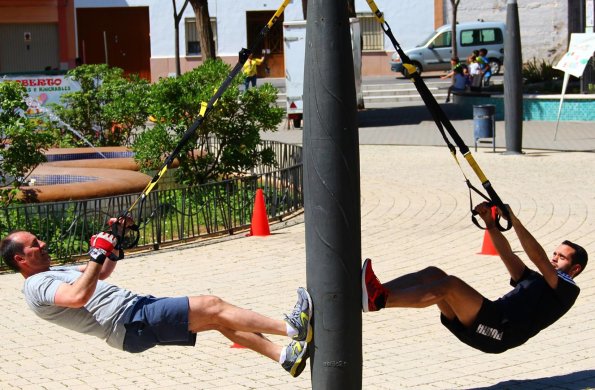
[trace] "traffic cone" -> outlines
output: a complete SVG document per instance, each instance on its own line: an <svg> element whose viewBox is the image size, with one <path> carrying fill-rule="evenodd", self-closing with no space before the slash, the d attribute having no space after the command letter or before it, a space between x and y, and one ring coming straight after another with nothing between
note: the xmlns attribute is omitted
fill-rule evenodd
<svg viewBox="0 0 595 390"><path fill-rule="evenodd" d="M484 233L484 237L481 250L482 251L477 254L488 255L498 255L498 253L495 248L492 241L490 236L487 230L485 230ZM491 209L493 219L494 218L496 218L497 213L497 209L494 205Z"/></svg>
<svg viewBox="0 0 595 390"><path fill-rule="evenodd" d="M257 189L255 199L252 218L251 222L251 226L249 236L266 236L270 235L270 231L263 192L262 189Z"/></svg>

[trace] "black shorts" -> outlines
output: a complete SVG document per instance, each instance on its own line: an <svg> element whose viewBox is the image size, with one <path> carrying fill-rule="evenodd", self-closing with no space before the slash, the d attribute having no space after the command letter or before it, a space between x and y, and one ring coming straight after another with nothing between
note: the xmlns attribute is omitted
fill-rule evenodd
<svg viewBox="0 0 595 390"><path fill-rule="evenodd" d="M142 352L157 345L169 345L194 346L196 342L196 335L188 330L188 323L189 301L187 297L167 298L157 298L149 296L139 298L134 306L129 319L125 325L126 331L123 348L126 352L137 353Z"/></svg>
<svg viewBox="0 0 595 390"><path fill-rule="evenodd" d="M441 315L441 323L448 329L460 340L464 343L472 347L487 353L500 353L520 344L513 341L514 335L511 329L511 324L508 320L501 306L485 298L475 321L470 327L465 327L457 318L450 320Z"/></svg>

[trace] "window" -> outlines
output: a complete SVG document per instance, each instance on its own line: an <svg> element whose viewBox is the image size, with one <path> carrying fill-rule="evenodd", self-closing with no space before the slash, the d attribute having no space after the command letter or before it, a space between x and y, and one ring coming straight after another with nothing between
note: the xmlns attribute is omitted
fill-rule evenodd
<svg viewBox="0 0 595 390"><path fill-rule="evenodd" d="M460 36L461 38L461 43L460 41L461 46L468 46L477 45L479 40L478 34L478 30L464 30L466 31L462 31Z"/></svg>
<svg viewBox="0 0 595 390"><path fill-rule="evenodd" d="M358 16L362 38L362 51L375 51L384 50L384 34L381 25L373 14L369 13L370 14L358 14Z"/></svg>
<svg viewBox="0 0 595 390"><path fill-rule="evenodd" d="M481 39L482 43L487 44L499 44L503 43L503 37L502 30L498 29L499 28L496 28L492 29L482 29L481 32Z"/></svg>
<svg viewBox="0 0 595 390"><path fill-rule="evenodd" d="M448 47L452 46L451 45L451 33L452 32L448 31L442 33L435 38L433 42L432 42L435 48Z"/></svg>
<svg viewBox="0 0 595 390"><path fill-rule="evenodd" d="M484 29L465 30L461 32L461 46L476 46L486 44L499 44L503 43L503 37L502 30L498 28L486 28Z"/></svg>
<svg viewBox="0 0 595 390"><path fill-rule="evenodd" d="M195 18L185 18L186 46L186 56L201 55L200 38L196 26L195 22ZM215 43L215 49L217 52L217 27L216 18L211 18L210 21L213 34L213 38Z"/></svg>

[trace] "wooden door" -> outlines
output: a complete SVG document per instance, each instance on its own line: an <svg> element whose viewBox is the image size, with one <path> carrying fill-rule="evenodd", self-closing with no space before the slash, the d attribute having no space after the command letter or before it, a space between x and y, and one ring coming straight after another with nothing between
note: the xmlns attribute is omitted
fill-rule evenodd
<svg viewBox="0 0 595 390"><path fill-rule="evenodd" d="M271 52L267 56L264 63L258 67L258 78L270 77L281 78L285 78L284 65L283 40L283 15L281 15L266 36L262 43L258 45L254 51L254 57L261 58L263 49ZM246 14L248 49L252 47L262 29L269 21L274 14L274 11L248 11Z"/></svg>
<svg viewBox="0 0 595 390"><path fill-rule="evenodd" d="M135 73L148 80L151 80L150 67L150 58L149 7L109 7L107 8L77 8L77 15L79 55L83 63L90 64L106 63L111 66L122 68L128 74Z"/></svg>

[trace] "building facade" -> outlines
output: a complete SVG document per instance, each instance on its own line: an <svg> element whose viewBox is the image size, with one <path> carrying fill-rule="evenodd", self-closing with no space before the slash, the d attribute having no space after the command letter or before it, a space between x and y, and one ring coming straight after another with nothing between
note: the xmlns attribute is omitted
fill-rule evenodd
<svg viewBox="0 0 595 390"><path fill-rule="evenodd" d="M567 51L570 32L593 32L593 1L577 0L549 1L527 1L519 0L517 4L521 36L522 54L524 62L536 59L556 62ZM461 21L490 20L496 19L506 22L507 0L492 0L486 1L462 0L458 8L457 20ZM445 1L445 18L447 24L451 22L451 1ZM591 10L590 22L586 14L587 9Z"/></svg>
<svg viewBox="0 0 595 390"><path fill-rule="evenodd" d="M74 0L78 22L84 12L90 15L77 29L79 33L77 46L83 62L96 61L103 49L97 39L102 40L99 32L107 29L106 46L115 46L114 35L122 35L109 32L109 28L99 25L106 11L113 20L119 13L118 9L124 2L128 8L147 8L147 20L127 19L126 28L133 23L144 23L150 31L150 67L151 80L175 74L175 48L174 9L171 1L131 0ZM255 0L209 0L209 10L218 58L235 65L240 48L252 48L252 42L282 2L263 2ZM415 43L421 35L426 35L443 22L441 16L435 21L435 15L440 15L443 8L441 1L423 0L396 5L391 1L379 0L378 5L384 12L387 20L394 20L393 31L405 42ZM368 28L364 33L364 47L362 71L364 75L377 75L390 74L389 59L394 50L370 10L365 0L357 0L356 12ZM287 21L303 20L302 0L293 0L259 47L255 51L258 56L265 49L268 53L265 67L259 67L260 77L284 77L282 22ZM201 63L202 59L194 25L194 13L190 6L184 10L179 30L180 63L182 72L188 71ZM81 32L81 25L88 26L95 24L94 56L89 56L90 45ZM177 6L178 13L184 2L179 0ZM112 54L113 62L119 54Z"/></svg>
<svg viewBox="0 0 595 390"><path fill-rule="evenodd" d="M74 66L76 57L75 34L74 3L70 1L48 0L0 0L0 73L19 72L30 72L48 69L67 69Z"/></svg>
<svg viewBox="0 0 595 390"><path fill-rule="evenodd" d="M51 69L67 70L77 63L108 63L153 81L175 74L176 65L175 54L176 38L179 44L182 73L202 63L199 40L194 25L194 13L189 5L184 11L177 39L175 35L173 3L168 0L0 0L0 73L29 72ZM592 0L555 0L546 2L518 2L524 60L537 59L556 60L566 51L570 32L575 32L575 19L587 19L588 15L573 14L574 10L594 5ZM231 64L236 64L239 50L244 47L252 48L252 41L280 5L282 1L268 2L253 0L209 0L209 9L218 57ZM439 26L450 23L450 0L420 0L413 2L397 2L389 0L376 0L377 4L398 41L404 49L414 46ZM365 0L355 0L356 10L362 30L362 75L391 75L389 61L394 49L372 14ZM302 0L293 0L266 39L255 51L257 55L264 50L268 51L266 66L260 67L261 77L284 77L282 21L303 20ZM458 22L464 22L477 20L506 21L506 0L462 0L458 9ZM185 0L176 0L178 13Z"/></svg>

